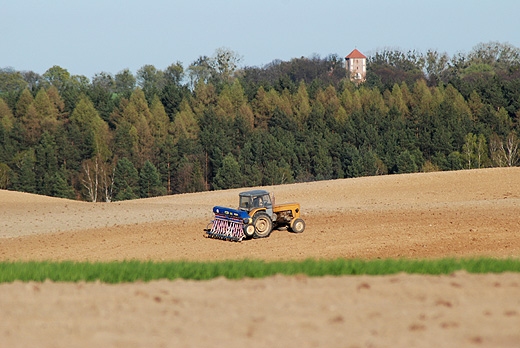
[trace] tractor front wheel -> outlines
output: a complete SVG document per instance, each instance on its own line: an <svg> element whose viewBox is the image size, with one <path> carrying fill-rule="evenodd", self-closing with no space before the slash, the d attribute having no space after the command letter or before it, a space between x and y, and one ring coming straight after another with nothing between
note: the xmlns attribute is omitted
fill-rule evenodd
<svg viewBox="0 0 520 348"><path fill-rule="evenodd" d="M290 225L290 230L295 233L301 233L304 231L305 227L305 222L301 218L297 218L293 220Z"/></svg>
<svg viewBox="0 0 520 348"><path fill-rule="evenodd" d="M256 238L265 238L269 236L272 230L273 224L271 218L266 213L262 212L259 212L253 216L253 223L255 227L255 231L253 237Z"/></svg>

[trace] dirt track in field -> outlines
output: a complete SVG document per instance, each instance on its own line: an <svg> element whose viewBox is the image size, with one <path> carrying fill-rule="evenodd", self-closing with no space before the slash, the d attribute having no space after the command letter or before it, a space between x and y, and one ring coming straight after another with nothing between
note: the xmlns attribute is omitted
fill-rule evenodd
<svg viewBox="0 0 520 348"><path fill-rule="evenodd" d="M386 277L296 278L275 277L261 280L193 282L182 281L119 285L89 284L16 283L0 285L0 313L5 320L0 324L0 334L8 338L9 346L26 346L38 341L43 346L191 346L257 346L337 347L440 346L474 347L518 346L520 336L520 275L512 274L479 276L459 273L451 276L431 277L400 275ZM0 260L56 260L99 261L132 259L147 260L213 260L236 259L287 260L313 258L426 258L486 256L500 258L520 258L520 168L508 168L361 178L267 187L274 192L277 203L299 201L307 227L302 235L275 230L269 238L233 243L204 238L202 230L212 217L211 208L215 205L235 207L239 190L198 193L107 204L77 202L0 190ZM210 323L223 320L234 324L221 326ZM233 300L220 302L222 296Z"/></svg>

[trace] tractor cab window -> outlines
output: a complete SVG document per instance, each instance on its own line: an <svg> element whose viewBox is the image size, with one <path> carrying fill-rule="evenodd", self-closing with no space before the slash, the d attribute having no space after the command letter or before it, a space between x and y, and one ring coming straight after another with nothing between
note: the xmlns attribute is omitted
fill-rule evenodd
<svg viewBox="0 0 520 348"><path fill-rule="evenodd" d="M246 210L248 211L251 207L251 201L250 197L246 196L240 196L239 208L242 209Z"/></svg>
<svg viewBox="0 0 520 348"><path fill-rule="evenodd" d="M261 196L258 196L253 199L253 206L254 208L263 207L264 205L264 204L263 200Z"/></svg>
<svg viewBox="0 0 520 348"><path fill-rule="evenodd" d="M268 207L270 207L272 205L270 196L268 195L270 194L267 194L262 196L263 206Z"/></svg>
<svg viewBox="0 0 520 348"><path fill-rule="evenodd" d="M254 197L253 202L253 207L256 208L261 207L259 208L265 207L269 207L271 206L271 202L270 197L267 193L266 195L262 195L260 196Z"/></svg>

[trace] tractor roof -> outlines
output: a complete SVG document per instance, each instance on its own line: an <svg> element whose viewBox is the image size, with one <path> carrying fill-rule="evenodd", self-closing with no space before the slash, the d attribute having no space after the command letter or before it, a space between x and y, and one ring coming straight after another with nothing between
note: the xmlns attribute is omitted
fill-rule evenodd
<svg viewBox="0 0 520 348"><path fill-rule="evenodd" d="M264 194L269 194L269 192L265 190L250 190L252 191L247 191L239 193L239 196L251 196L249 197L257 196L266 195Z"/></svg>

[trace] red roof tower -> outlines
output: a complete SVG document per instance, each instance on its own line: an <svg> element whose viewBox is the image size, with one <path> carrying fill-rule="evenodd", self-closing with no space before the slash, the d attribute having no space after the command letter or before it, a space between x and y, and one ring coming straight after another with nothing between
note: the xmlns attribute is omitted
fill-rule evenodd
<svg viewBox="0 0 520 348"><path fill-rule="evenodd" d="M351 80L352 81L358 84L364 82L366 79L366 56L362 54L359 50L355 49L349 54L345 57L346 63L346 68Z"/></svg>

